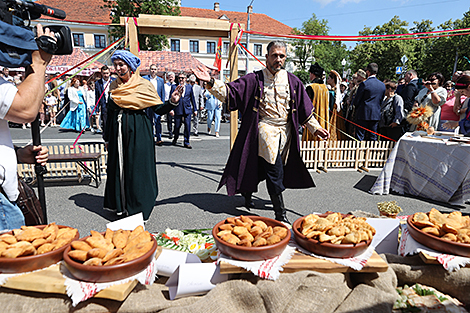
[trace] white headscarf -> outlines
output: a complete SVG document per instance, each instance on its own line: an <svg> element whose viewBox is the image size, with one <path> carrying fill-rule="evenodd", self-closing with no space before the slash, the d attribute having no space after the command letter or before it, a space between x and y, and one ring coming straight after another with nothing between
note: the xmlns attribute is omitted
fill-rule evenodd
<svg viewBox="0 0 470 313"><path fill-rule="evenodd" d="M342 96L341 92L340 87L342 80L339 74L339 73L334 70L331 70L330 73L333 73L337 78L335 89L335 103L337 107L337 112L340 112L342 108Z"/></svg>

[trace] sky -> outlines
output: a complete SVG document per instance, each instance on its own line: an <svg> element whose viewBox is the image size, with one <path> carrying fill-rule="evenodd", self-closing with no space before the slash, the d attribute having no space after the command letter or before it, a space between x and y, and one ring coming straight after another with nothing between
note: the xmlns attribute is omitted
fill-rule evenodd
<svg viewBox="0 0 470 313"><path fill-rule="evenodd" d="M330 28L329 35L357 35L365 26L373 28L389 21L396 15L403 21L407 21L410 27L414 26L413 21L432 20L434 28L448 20L462 19L464 13L470 10L470 0L391 0L386 1L378 0L269 0L182 0L181 6L208 9L213 9L215 2L219 2L221 10L245 12L252 1L253 12L265 14L291 27L301 28L303 23L312 17L313 12L318 19L326 19Z"/></svg>

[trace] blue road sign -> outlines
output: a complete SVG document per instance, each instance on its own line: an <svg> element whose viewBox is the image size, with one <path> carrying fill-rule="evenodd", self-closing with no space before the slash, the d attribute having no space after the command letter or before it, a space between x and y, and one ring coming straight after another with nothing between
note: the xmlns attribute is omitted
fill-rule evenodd
<svg viewBox="0 0 470 313"><path fill-rule="evenodd" d="M403 70L402 67L398 67L400 66L396 67L396 74L402 74Z"/></svg>

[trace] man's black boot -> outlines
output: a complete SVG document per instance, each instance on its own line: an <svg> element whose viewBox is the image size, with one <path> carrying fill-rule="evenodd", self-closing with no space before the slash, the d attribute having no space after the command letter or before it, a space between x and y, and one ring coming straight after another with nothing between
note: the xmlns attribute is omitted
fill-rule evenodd
<svg viewBox="0 0 470 313"><path fill-rule="evenodd" d="M282 222L289 224L291 224L286 215L286 209L284 205L282 194L283 193L281 193L277 195L273 194L270 194L270 196L275 214L275 219Z"/></svg>
<svg viewBox="0 0 470 313"><path fill-rule="evenodd" d="M255 208L254 202L252 200L252 193L250 192L245 192L247 193L242 193L243 198L244 196L245 202L244 206L248 209Z"/></svg>

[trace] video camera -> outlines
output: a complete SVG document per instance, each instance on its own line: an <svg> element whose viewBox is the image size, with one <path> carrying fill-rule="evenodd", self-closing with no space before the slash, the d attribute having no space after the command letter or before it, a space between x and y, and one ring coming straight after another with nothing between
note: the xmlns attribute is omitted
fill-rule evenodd
<svg viewBox="0 0 470 313"><path fill-rule="evenodd" d="M8 67L23 67L31 64L31 52L40 48L49 54L60 55L67 55L72 53L73 49L71 33L69 27L56 25L48 26L43 27L48 28L55 34L56 42L50 36L43 36L36 38L36 28L30 26L32 20L40 18L42 14L60 19L65 19L66 15L64 11L29 1L21 0L0 0L0 65Z"/></svg>

